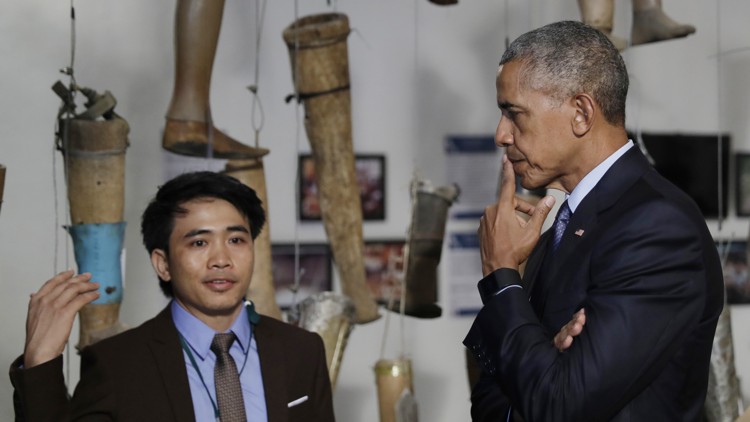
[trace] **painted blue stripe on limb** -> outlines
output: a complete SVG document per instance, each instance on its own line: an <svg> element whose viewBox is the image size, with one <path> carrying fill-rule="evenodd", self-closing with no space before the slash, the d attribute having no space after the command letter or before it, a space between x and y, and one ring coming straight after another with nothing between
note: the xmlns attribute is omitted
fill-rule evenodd
<svg viewBox="0 0 750 422"><path fill-rule="evenodd" d="M91 303L98 304L106 304L121 303L123 294L122 282L121 255L126 222L117 223L87 224L74 225L66 227L73 241L75 257L79 273L88 272L92 274L92 281L100 283L100 298Z"/></svg>

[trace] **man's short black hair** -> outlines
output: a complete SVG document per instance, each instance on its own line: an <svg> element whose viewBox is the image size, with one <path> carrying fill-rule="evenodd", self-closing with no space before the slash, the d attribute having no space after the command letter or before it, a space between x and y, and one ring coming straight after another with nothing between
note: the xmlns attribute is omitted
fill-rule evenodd
<svg viewBox="0 0 750 422"><path fill-rule="evenodd" d="M225 200L234 206L249 222L252 238L256 238L260 232L265 221L265 214L260 200L254 190L232 177L224 174L206 171L181 174L169 181L159 188L155 196L149 204L142 215L141 230L144 245L150 255L156 248L162 250L169 257L169 241L174 225L175 217L188 211L181 206L189 201L204 198L213 198ZM172 284L160 278L160 287L166 296L173 297Z"/></svg>

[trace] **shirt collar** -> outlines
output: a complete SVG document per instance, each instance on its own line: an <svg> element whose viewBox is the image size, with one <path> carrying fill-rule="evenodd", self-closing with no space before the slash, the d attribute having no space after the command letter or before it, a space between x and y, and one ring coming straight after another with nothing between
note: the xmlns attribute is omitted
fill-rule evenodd
<svg viewBox="0 0 750 422"><path fill-rule="evenodd" d="M628 140L628 142L599 164L582 179L569 195L566 195L566 199L571 210L574 213L577 207L594 187L614 163L631 148L634 144L632 140Z"/></svg>
<svg viewBox="0 0 750 422"><path fill-rule="evenodd" d="M214 335L218 333L187 311L173 299L170 305L173 320L178 331L195 354L199 359L204 360L209 351ZM242 349L244 354L249 349L252 332L252 328L248 318L248 311L245 305L243 306L240 313L228 331L234 333L237 339L236 341Z"/></svg>

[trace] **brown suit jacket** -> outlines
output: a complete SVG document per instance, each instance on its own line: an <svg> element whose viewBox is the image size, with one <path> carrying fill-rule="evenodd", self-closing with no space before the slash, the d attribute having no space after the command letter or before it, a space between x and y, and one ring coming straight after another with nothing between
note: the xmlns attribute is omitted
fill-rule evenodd
<svg viewBox="0 0 750 422"><path fill-rule="evenodd" d="M10 376L14 389L14 404L17 421L35 422L40 421L195 421L185 361L169 306L155 317L139 327L102 341L83 350L81 357L81 378L72 398L68 397L63 377L62 357L30 369L19 369L18 359L11 367ZM262 373L269 422L334 422L331 390L322 340L318 335L267 317L261 317L260 322L254 327ZM286 404L308 395L308 400L290 408Z"/></svg>

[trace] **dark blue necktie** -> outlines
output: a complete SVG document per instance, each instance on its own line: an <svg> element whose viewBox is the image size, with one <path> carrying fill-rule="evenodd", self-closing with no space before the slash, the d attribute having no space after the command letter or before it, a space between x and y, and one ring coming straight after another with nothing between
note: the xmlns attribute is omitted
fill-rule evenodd
<svg viewBox="0 0 750 422"><path fill-rule="evenodd" d="M552 249L553 253L557 251L568 223L572 214L571 210L566 200L559 209L552 227L553 233L553 238Z"/></svg>

